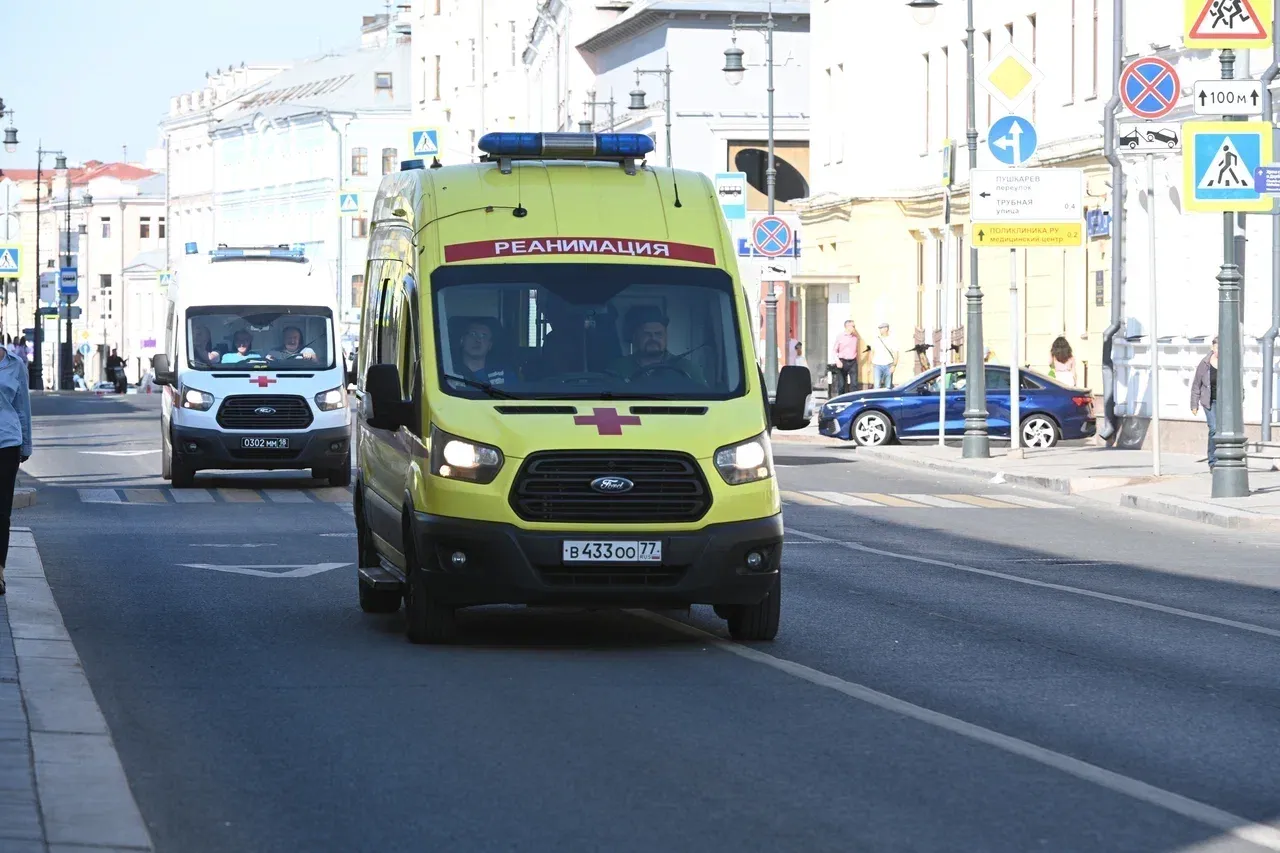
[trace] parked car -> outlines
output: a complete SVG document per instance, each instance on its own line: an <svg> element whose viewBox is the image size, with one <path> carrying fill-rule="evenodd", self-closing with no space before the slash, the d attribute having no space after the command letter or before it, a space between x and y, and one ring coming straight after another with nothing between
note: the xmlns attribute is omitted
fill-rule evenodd
<svg viewBox="0 0 1280 853"><path fill-rule="evenodd" d="M853 392L830 399L819 411L819 432L824 435L854 442L860 446L878 446L896 440L936 439L938 433L939 395L939 371L936 367L895 388ZM1051 448L1061 440L1092 436L1096 429L1091 391L1067 388L1038 373L1023 369L1020 374L1020 430L1022 446L1034 448ZM989 435L1008 438L1010 431L1010 372L1007 366L985 365ZM946 377L946 435L959 437L964 433L965 386L966 366L949 365Z"/></svg>

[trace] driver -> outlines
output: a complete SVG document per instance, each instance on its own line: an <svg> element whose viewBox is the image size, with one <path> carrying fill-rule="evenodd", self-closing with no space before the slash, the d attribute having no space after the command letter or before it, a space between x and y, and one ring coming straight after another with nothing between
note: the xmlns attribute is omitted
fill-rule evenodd
<svg viewBox="0 0 1280 853"><path fill-rule="evenodd" d="M461 337L461 348L462 354L460 373L465 377L497 386L505 384L509 378L514 379L514 373L506 368L492 363L489 357L494 345L494 329L490 322L483 320L469 322Z"/></svg>
<svg viewBox="0 0 1280 853"><path fill-rule="evenodd" d="M246 330L240 330L234 334L233 339L234 351L222 357L221 362L225 364L234 363L261 358L260 354L252 351L252 335Z"/></svg>
<svg viewBox="0 0 1280 853"><path fill-rule="evenodd" d="M283 348L269 352L267 358L272 361L298 359L313 361L317 361L317 355L312 348L303 346L302 333L301 328L294 326L288 326L283 331Z"/></svg>
<svg viewBox="0 0 1280 853"><path fill-rule="evenodd" d="M632 353L614 362L611 371L629 379L648 372L659 373L679 373L704 386L707 382L698 367L686 357L672 355L667 349L667 329L670 320L657 306L642 306L632 307L626 314L625 328L629 329L632 346Z"/></svg>

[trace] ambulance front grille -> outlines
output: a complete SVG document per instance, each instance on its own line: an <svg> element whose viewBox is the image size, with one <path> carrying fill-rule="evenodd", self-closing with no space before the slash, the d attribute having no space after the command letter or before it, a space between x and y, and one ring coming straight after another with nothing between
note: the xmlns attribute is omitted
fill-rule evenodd
<svg viewBox="0 0 1280 853"><path fill-rule="evenodd" d="M520 518L528 521L558 523L683 523L700 520L711 507L710 490L696 461L689 455L662 451L547 451L528 456L516 476L510 495L511 506ZM634 484L630 491L620 494L603 494L591 489L592 480L605 476L626 478Z"/></svg>
<svg viewBox="0 0 1280 853"><path fill-rule="evenodd" d="M311 408L304 397L287 395L238 395L226 397L219 409L216 420L223 429L260 431L281 430L297 430L309 428L313 420Z"/></svg>

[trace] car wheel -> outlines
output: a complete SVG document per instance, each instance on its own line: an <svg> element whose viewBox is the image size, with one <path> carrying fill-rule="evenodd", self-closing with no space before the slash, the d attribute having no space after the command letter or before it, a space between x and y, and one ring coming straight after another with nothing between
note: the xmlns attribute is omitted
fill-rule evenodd
<svg viewBox="0 0 1280 853"><path fill-rule="evenodd" d="M456 610L434 599L427 594L423 577L424 571L418 563L412 542L406 542L406 592L404 596L406 635L410 642L416 644L443 644L451 642L456 632Z"/></svg>
<svg viewBox="0 0 1280 853"><path fill-rule="evenodd" d="M780 574L773 587L760 603L753 605L734 605L726 608L728 628L731 638L739 642L762 641L773 641L778 633L780 620L781 578Z"/></svg>
<svg viewBox="0 0 1280 853"><path fill-rule="evenodd" d="M161 459L162 469L162 478L167 481L172 481L172 463L171 450L167 436L162 428L162 455Z"/></svg>
<svg viewBox="0 0 1280 853"><path fill-rule="evenodd" d="M869 411L861 414L856 418L851 428L853 439L858 446L869 447L875 447L883 445L889 442L893 435L893 425L888 416L881 412L875 411Z"/></svg>
<svg viewBox="0 0 1280 853"><path fill-rule="evenodd" d="M1042 449L1054 447L1060 439L1060 432L1056 423L1049 417L1042 415L1033 415L1021 423L1021 436L1023 445L1029 448Z"/></svg>
<svg viewBox="0 0 1280 853"><path fill-rule="evenodd" d="M173 488L184 489L193 487L195 471L181 461L171 449L169 455L169 466L172 484Z"/></svg>

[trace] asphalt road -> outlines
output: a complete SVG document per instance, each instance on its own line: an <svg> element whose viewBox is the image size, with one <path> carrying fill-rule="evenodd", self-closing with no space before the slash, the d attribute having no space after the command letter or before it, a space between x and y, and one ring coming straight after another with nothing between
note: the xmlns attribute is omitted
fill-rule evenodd
<svg viewBox="0 0 1280 853"><path fill-rule="evenodd" d="M233 475L207 484L205 503L176 503L159 477L157 400L62 396L37 399L36 456L27 468L42 490L39 506L21 512L35 532L52 588L113 734L138 802L159 851L552 850L651 851L1214 851L1267 849L1239 838L1280 818L1280 581L1275 536L1231 534L1097 507L1071 499L859 461L852 450L777 443L779 475L788 495L783 625L776 643L735 646L709 609L662 615L488 608L466 614L455 647L415 647L404 641L400 616L364 616L355 603L353 526L344 498L296 476Z"/></svg>

